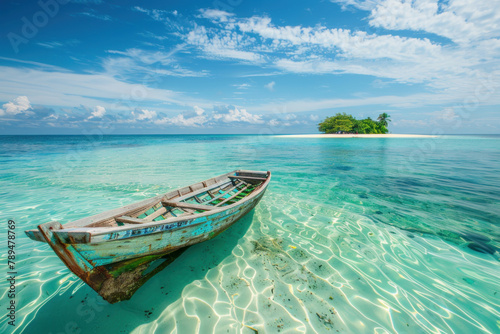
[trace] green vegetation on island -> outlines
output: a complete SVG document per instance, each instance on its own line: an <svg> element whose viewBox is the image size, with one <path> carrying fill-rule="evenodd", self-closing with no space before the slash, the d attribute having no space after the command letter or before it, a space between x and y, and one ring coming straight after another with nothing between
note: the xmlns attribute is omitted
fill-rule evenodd
<svg viewBox="0 0 500 334"><path fill-rule="evenodd" d="M391 117L386 113L380 114L376 122L369 117L361 120L356 120L353 116L345 113L337 113L335 116L327 117L323 122L319 123L319 131L327 134L336 133L348 133L371 134L384 134L388 133L387 127Z"/></svg>

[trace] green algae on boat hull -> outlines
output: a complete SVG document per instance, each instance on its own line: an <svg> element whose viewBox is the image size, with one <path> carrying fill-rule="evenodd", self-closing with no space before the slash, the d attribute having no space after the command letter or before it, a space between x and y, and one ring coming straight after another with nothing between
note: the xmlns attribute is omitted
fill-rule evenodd
<svg viewBox="0 0 500 334"><path fill-rule="evenodd" d="M148 257L130 261L126 261L127 263L122 266L118 264L114 265L113 275L101 283L97 292L106 300L111 304L130 299L134 293L152 277L165 268L181 255L189 247L185 247L164 256L148 256Z"/></svg>

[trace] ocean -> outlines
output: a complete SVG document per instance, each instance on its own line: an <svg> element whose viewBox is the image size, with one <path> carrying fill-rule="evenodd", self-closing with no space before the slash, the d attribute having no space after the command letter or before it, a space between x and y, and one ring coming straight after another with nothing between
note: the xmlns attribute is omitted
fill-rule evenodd
<svg viewBox="0 0 500 334"><path fill-rule="evenodd" d="M2 243L0 267L1 309L0 332L9 333L378 333L500 333L500 136L444 136L433 138L291 138L276 136L202 135L124 135L120 136L0 136L0 232ZM272 171L272 181L264 197L254 210L216 238L189 248L173 263L142 286L130 300L110 305L69 271L48 245L27 239L23 231L54 220L64 223L128 204L236 169ZM8 248L9 229L15 232L14 247ZM9 308L13 300L15 304L14 326ZM11 293L11 275L15 276L14 297ZM9 255L15 256L13 269L9 267Z"/></svg>

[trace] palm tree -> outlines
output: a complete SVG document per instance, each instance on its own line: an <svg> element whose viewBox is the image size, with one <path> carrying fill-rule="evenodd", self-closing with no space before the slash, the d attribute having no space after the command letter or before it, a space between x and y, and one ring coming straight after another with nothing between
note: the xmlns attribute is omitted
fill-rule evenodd
<svg viewBox="0 0 500 334"><path fill-rule="evenodd" d="M388 122L392 121L390 119L390 115L387 114L387 113L383 113L379 115L378 120L381 125L385 127L388 127Z"/></svg>

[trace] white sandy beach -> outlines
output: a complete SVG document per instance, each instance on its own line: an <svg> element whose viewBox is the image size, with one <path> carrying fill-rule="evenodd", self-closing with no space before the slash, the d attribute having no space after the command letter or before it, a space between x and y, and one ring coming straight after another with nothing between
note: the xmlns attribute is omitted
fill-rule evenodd
<svg viewBox="0 0 500 334"><path fill-rule="evenodd" d="M434 135L428 135L406 134L301 134L299 135L279 135L279 137L300 138L434 138L438 136Z"/></svg>

